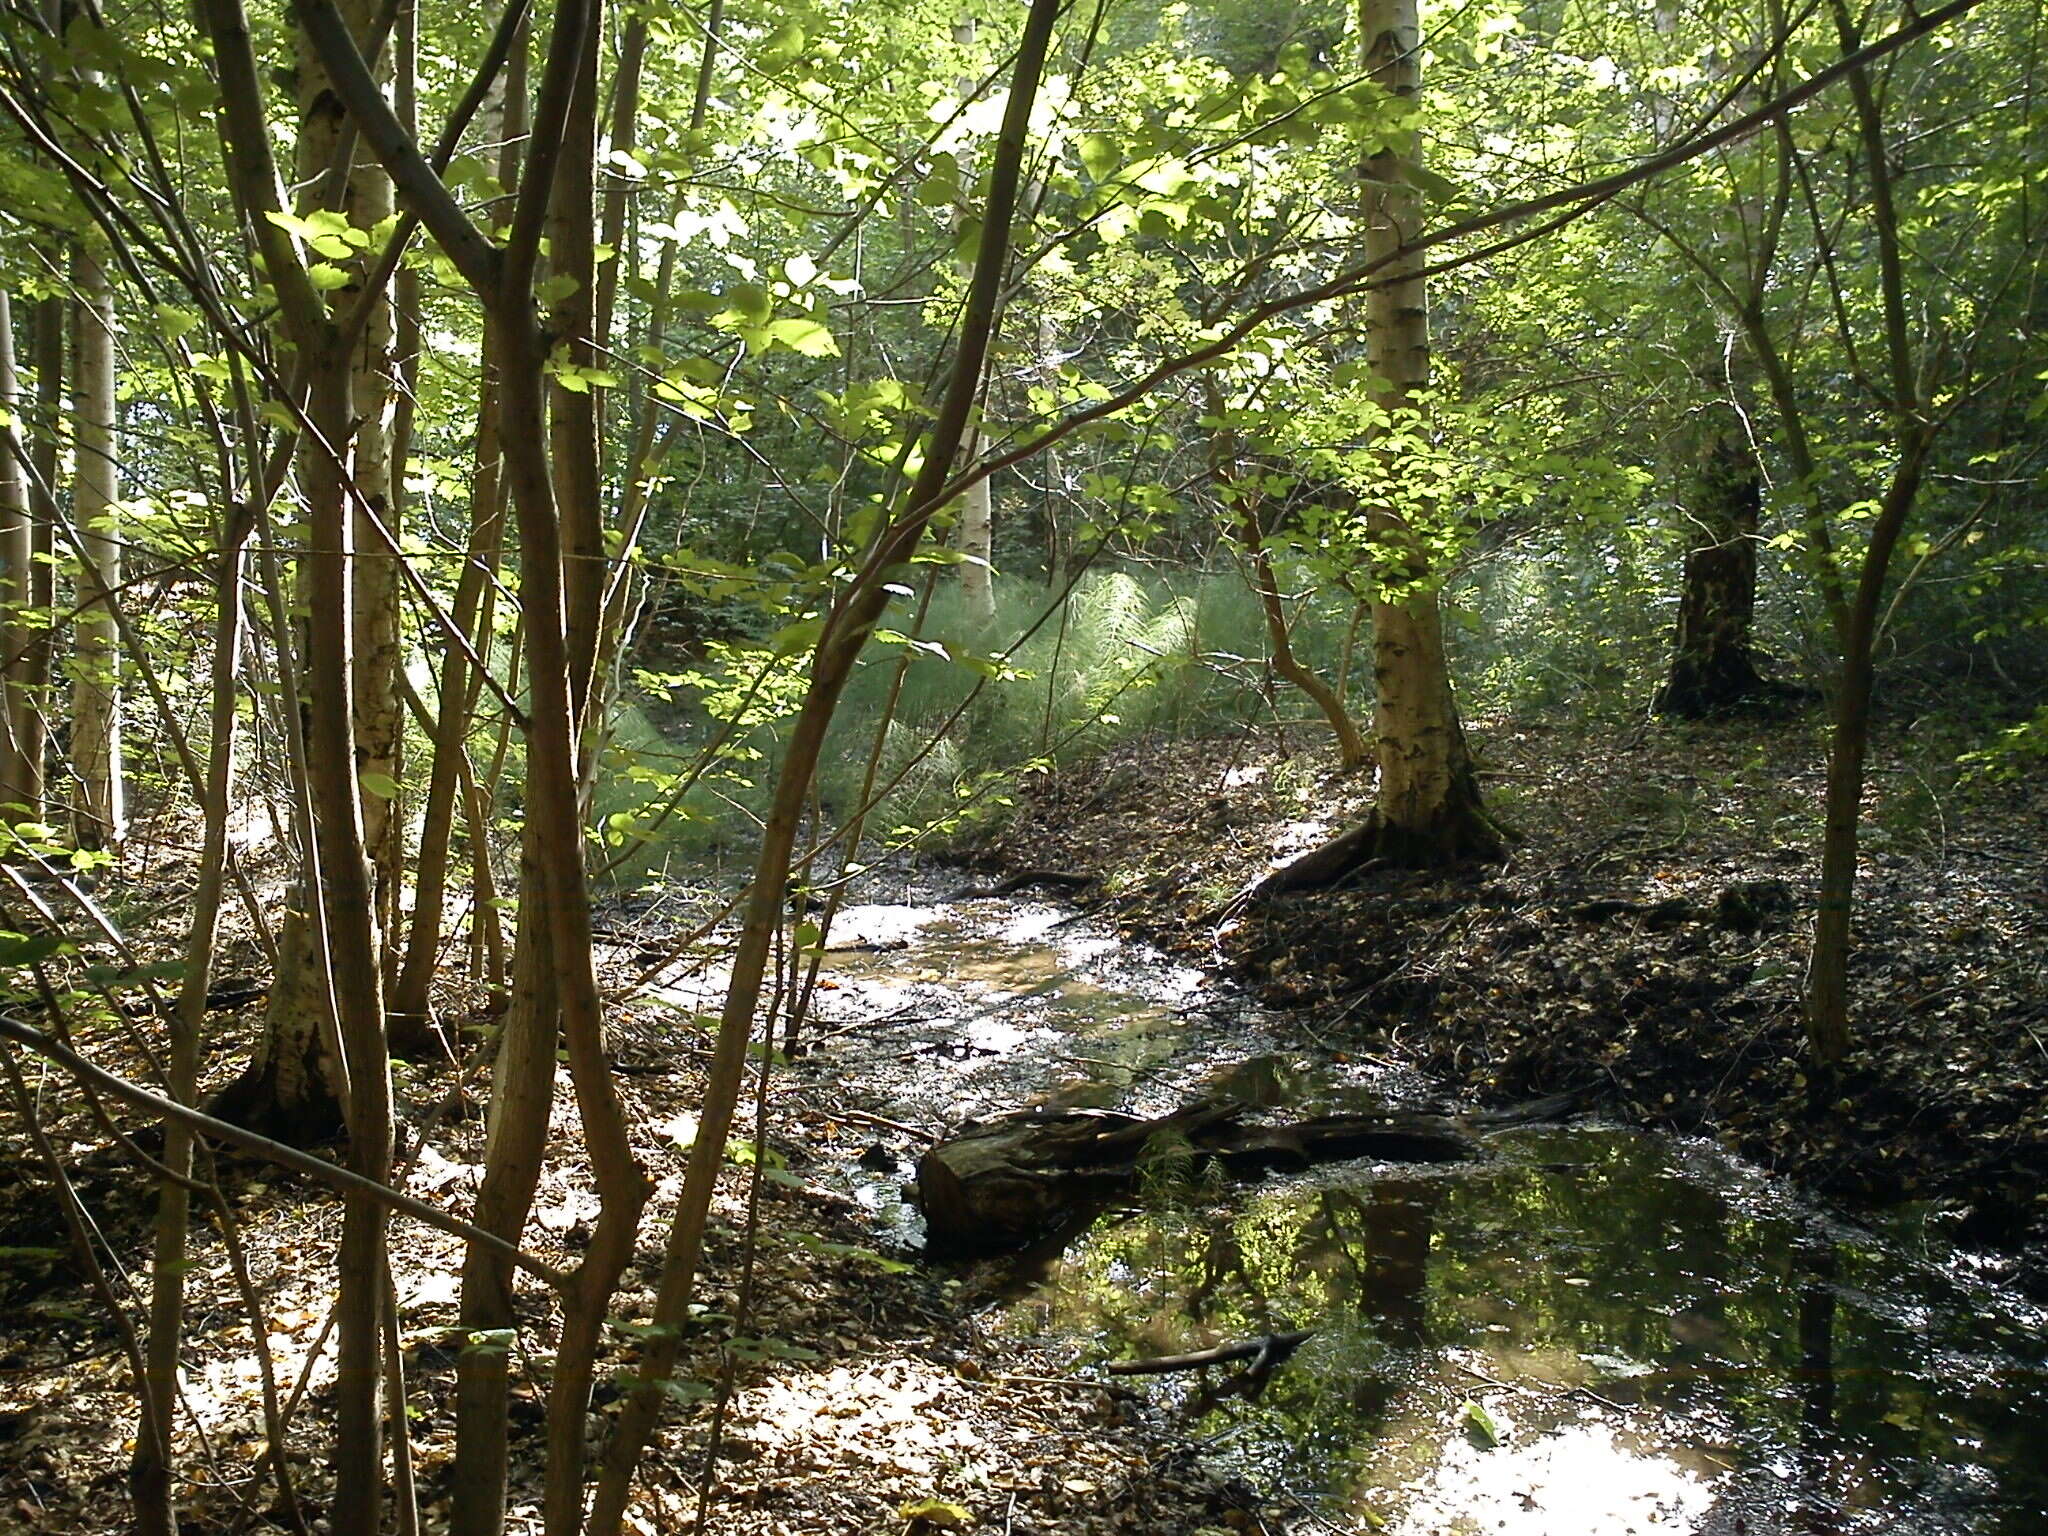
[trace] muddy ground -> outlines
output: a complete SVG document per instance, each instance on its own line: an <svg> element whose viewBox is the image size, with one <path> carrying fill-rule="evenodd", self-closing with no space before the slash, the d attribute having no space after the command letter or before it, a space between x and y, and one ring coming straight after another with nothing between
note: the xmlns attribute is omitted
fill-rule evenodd
<svg viewBox="0 0 2048 1536"><path fill-rule="evenodd" d="M1334 888L1246 902L1243 890L1273 865L1347 824L1367 803L1360 779L1335 773L1325 736L1307 727L1184 744L1144 743L1028 784L1013 822L972 851L991 874L1048 868L1095 877L1090 896L1128 932L1237 977L1269 1005L1293 1008L1306 1041L1421 1068L1482 1102L1589 1087L1610 1114L1718 1139L1752 1159L1845 1202L1933 1201L1958 1242L1989 1251L1994 1268L2039 1295L2048 1284L2048 784L1959 782L1953 746L1918 719L1890 717L1873 760L1854 928L1852 1053L1831 1082L1804 1066L1800 998L1818 869L1823 723L1811 716L1771 721L1478 724L1472 734L1489 802L1521 835L1506 866L1421 874L1369 870Z"/></svg>
<svg viewBox="0 0 2048 1536"><path fill-rule="evenodd" d="M1269 731L1177 746L1148 742L1024 786L1015 822L967 851L990 873L1053 869L1092 876L1091 900L1122 925L1289 1008L1305 1047L1423 1067L1473 1099L1503 1101L1592 1084L1611 1113L1715 1136L1840 1198L1935 1201L1956 1234L2034 1290L2048 1289L2048 1009L2040 970L2048 917L2041 858L2048 794L2041 786L1954 790L1937 767L1880 749L1859 907L1855 1055L1822 1092L1801 1069L1798 1010L1820 785L1817 728L1811 720L1761 725L1474 728L1492 804L1525 834L1508 866L1423 876L1370 873L1346 888L1247 906L1236 895L1279 857L1314 844L1358 809L1364 785L1333 774L1317 733ZM954 1276L884 1248L863 1213L815 1175L877 1139L851 1097L778 1084L769 1098L773 1181L733 1167L719 1203L685 1375L704 1395L678 1408L643 1478L636 1531L691 1530L716 1433L718 1475L707 1532L906 1532L927 1500L965 1508L978 1529L1050 1536L1313 1528L1317 1517L1205 1470L1178 1425L1142 1396L1082 1381L1088 1362L990 1333ZM205 1433L184 1432L191 1533L293 1529L273 1482L257 1475L265 1444L253 1340L260 1326L286 1393L312 1362L284 1453L306 1529L316 1530L331 1490L325 1425L332 1356L316 1349L328 1314L339 1207L323 1192L254 1162L223 1159L220 1175L248 1250L263 1317L252 1327L213 1229L196 1241L186 1391ZM122 1343L70 1256L48 1172L11 1118L0 1133L0 1527L66 1535L122 1529L133 1410ZM613 1364L630 1365L702 1080L703 1037L629 986L648 935L623 914L607 958L621 1086L656 1196L622 1301ZM393 1243L425 1530L446 1528L459 1253L453 1240L401 1222ZM75 1180L115 1294L133 1316L146 1283L149 1181L114 1151L60 1076L30 1068L27 1088ZM481 1171L480 1119L446 1113L451 1071L425 1064L403 1077L409 1191L463 1209ZM537 1530L541 1399L552 1323L542 1294L525 1292L511 1530ZM526 1241L545 1258L569 1261L594 1210L564 1084L558 1142ZM143 948L172 943L182 914L173 857L125 895ZM146 1080L147 1014L87 1021L77 1039L96 1061ZM215 1015L211 1083L231 1077L256 1026L260 1000ZM600 1435L617 1390L604 1385L595 1421ZM733 1396L720 1419L716 1394L729 1364ZM1895 720L1886 740L1926 743Z"/></svg>

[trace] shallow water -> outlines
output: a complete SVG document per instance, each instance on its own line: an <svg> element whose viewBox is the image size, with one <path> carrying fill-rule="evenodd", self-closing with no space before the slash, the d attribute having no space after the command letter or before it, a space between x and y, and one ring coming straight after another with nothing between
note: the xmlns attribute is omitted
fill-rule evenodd
<svg viewBox="0 0 2048 1536"><path fill-rule="evenodd" d="M1627 1533L2037 1533L2048 1531L2048 1353L2040 1310L1971 1279L1970 1265L1907 1216L1880 1232L1836 1219L1712 1146L1615 1127L1580 1125L1500 1132L1484 1163L1423 1170L1351 1163L1251 1186L1195 1179L1150 1191L1141 1209L1108 1214L1056 1256L1036 1258L990 1326L1068 1342L1079 1364L1172 1354L1288 1329L1318 1330L1253 1403L1213 1394L1224 1372L1144 1378L1221 1460L1258 1487L1294 1495L1332 1528L1429 1536L1623 1536ZM1428 1087L1377 1066L1306 1049L1224 990L1049 907L984 903L855 909L833 943L909 940L909 948L830 955L820 1029L841 1031L805 1067L888 1116L928 1125L1038 1102L1161 1110L1203 1091L1306 1111L1421 1101ZM891 1176L864 1176L846 1175L887 1231L912 1231Z"/></svg>

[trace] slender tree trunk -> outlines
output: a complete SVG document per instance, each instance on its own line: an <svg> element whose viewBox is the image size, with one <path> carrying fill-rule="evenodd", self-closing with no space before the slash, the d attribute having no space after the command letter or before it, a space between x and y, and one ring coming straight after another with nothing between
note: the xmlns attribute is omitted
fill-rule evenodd
<svg viewBox="0 0 2048 1536"><path fill-rule="evenodd" d="M1694 718L1724 712L1777 692L1757 669L1751 641L1757 574L1757 533L1762 491L1760 474L1743 438L1730 426L1709 435L1687 509L1695 535L1684 561L1683 585L1670 671L1652 704L1656 712Z"/></svg>
<svg viewBox="0 0 2048 1536"><path fill-rule="evenodd" d="M958 567L959 586L971 621L985 628L995 623L996 613L992 564L993 518L992 477L982 477L960 499L954 546L966 559ZM982 449L982 433L978 427L970 431L962 456L963 468L977 462Z"/></svg>
<svg viewBox="0 0 2048 1536"><path fill-rule="evenodd" d="M598 392L586 382L581 390L556 385L549 390L548 412L554 497L561 525L563 602L573 719L579 738L601 727L586 709L588 691L597 669L598 636L607 574L599 448ZM554 176L549 221L549 271L575 285L551 308L547 328L561 341L569 367L592 371L600 365L592 329L595 316L595 180L598 73L601 7L594 4L575 78L575 94Z"/></svg>
<svg viewBox="0 0 2048 1536"><path fill-rule="evenodd" d="M1266 534L1259 514L1258 493L1239 482L1237 472L1235 435L1227 428L1219 429L1212 441L1211 470L1226 501L1235 503L1239 521L1239 535L1250 570L1250 580L1266 621L1269 655L1274 670L1309 698L1323 715L1338 740L1340 766L1348 771L1361 766L1372 756L1338 688L1334 688L1295 656L1291 641L1291 626L1265 544ZM1213 391L1209 400L1209 415L1222 419L1223 402Z"/></svg>
<svg viewBox="0 0 2048 1536"><path fill-rule="evenodd" d="M994 324L1028 138L1029 118L1059 10L1059 0L1033 0L1015 57L1009 96L993 162L981 238L947 390L928 440L922 468L862 567L828 612L812 662L811 681L778 773L746 901L696 1136L667 1242L653 1315L656 1333L644 1343L637 1380L617 1423L591 1508L590 1536L616 1536L640 1458L657 1422L699 1269L709 1210L735 1111L770 956L783 919L785 890L797 833L827 731L856 661L888 601L887 582L926 535L975 407Z"/></svg>
<svg viewBox="0 0 2048 1536"><path fill-rule="evenodd" d="M970 622L985 628L993 624L996 616L992 566L994 509L991 477L983 476L959 500L953 545L965 559L957 568L958 583ZM983 450L983 428L978 424L970 426L960 455L963 470L977 462ZM953 22L952 39L957 46L970 47L976 42L978 22L972 15ZM976 79L965 75L956 82L959 95L964 102L976 88ZM962 153L962 172L971 183L973 169L970 157ZM988 398L988 379L984 376L981 403L985 413Z"/></svg>
<svg viewBox="0 0 2048 1536"><path fill-rule="evenodd" d="M204 794L202 847L171 1030L167 1091L176 1101L196 1108L207 1002L227 861L227 825L232 806L243 614L241 590L244 546L255 522L252 511L237 506L221 530L212 659L211 728ZM180 1366L190 1198L186 1184L193 1162L193 1133L182 1120L166 1119L161 1160L174 1176L160 1183L154 1230L145 1389L151 1403L141 1416L130 1480L139 1530L153 1536L177 1536L170 1448L149 1430L174 1424Z"/></svg>
<svg viewBox="0 0 2048 1536"><path fill-rule="evenodd" d="M1499 834L1484 812L1452 692L1439 609L1440 581L1394 494L1368 512L1368 531L1376 546L1382 592L1373 605L1376 752L1379 768L1379 799L1362 855L1396 865L1425 866L1466 858L1497 859L1503 852ZM1397 141L1380 147L1362 166L1364 253L1390 279L1369 293L1366 314L1369 358L1384 407L1396 414L1416 411L1429 384L1431 360L1426 292L1421 259L1407 248L1422 226L1422 199L1404 173L1420 156ZM1422 39L1416 0L1361 0L1359 16L1365 71L1376 84L1403 101L1419 98ZM1379 450L1389 491L1401 481L1399 450L1391 445Z"/></svg>
<svg viewBox="0 0 2048 1536"><path fill-rule="evenodd" d="M1860 823L1874 681L1874 643L1890 559L1915 502L1932 438L1923 426L1909 431L1902 456L1873 525L1859 583L1847 614L1842 667L1834 710L1825 796L1821 876L1806 995L1809 1048L1817 1065L1832 1068L1849 1050L1848 1003L1848 961Z"/></svg>
<svg viewBox="0 0 2048 1536"><path fill-rule="evenodd" d="M64 375L66 326L64 300L53 295L36 304L34 336L37 416L43 427L29 454L34 471L29 490L32 564L29 585L32 616L24 679L32 706L22 722L20 746L41 799L38 812L46 815L48 791L46 757L54 641L56 493L60 471L59 423L65 394Z"/></svg>
<svg viewBox="0 0 2048 1536"><path fill-rule="evenodd" d="M31 744L31 725L40 703L31 676L34 630L27 614L33 600L34 541L27 481L23 468L26 445L20 432L19 378L16 370L11 299L4 289L0 289L0 416L7 420L0 428L0 690L0 822L39 821L41 815L40 740Z"/></svg>
<svg viewBox="0 0 2048 1536"><path fill-rule="evenodd" d="M1923 402L1932 392L1918 373L1909 321L1900 230L1893 198L1891 160L1881 112L1867 70L1858 67L1848 77L1869 184L1870 222L1877 250L1892 438L1897 457L1893 474L1871 526L1856 589L1841 626L1842 666L1830 752L1825 805L1821 879L1806 995L1808 1046L1815 1065L1814 1090L1826 1094L1836 1065L1849 1049L1847 971L1862 795L1874 678L1874 648L1891 558L1914 507L1939 425ZM1846 0L1831 0L1843 55L1852 54L1862 43ZM1815 552L1833 564L1832 547L1824 544Z"/></svg>
<svg viewBox="0 0 2048 1536"><path fill-rule="evenodd" d="M78 782L77 829L81 843L93 847L112 847L124 836L126 815L118 641L108 596L122 584L122 554L118 522L118 453L113 300L106 274L96 258L81 244L74 252L76 389L74 396L76 469L74 515L83 548L76 584L80 612L75 625L72 761Z"/></svg>
<svg viewBox="0 0 2048 1536"><path fill-rule="evenodd" d="M524 1229L544 1160L555 1083L558 1000L538 901L522 904L520 925L514 941L512 991L493 1074L484 1173L471 1219L479 1227L515 1243ZM508 1460L511 1341L515 1326L512 1264L498 1252L471 1244L464 1257L459 1323L468 1342L458 1357L456 1446L451 1521L452 1536L495 1536L504 1528ZM522 868L522 889L538 892L544 878L539 868L527 862Z"/></svg>
<svg viewBox="0 0 2048 1536"><path fill-rule="evenodd" d="M356 427L352 457L356 554L352 575L355 725L366 851L373 871L380 948L387 981L396 968L405 845L401 794L405 716L402 700L402 570L374 525L380 522L394 537L402 533L404 461L411 436L412 396L399 380L401 350L417 362L419 271L406 265L391 279L397 292L412 299L402 319L394 302L380 297L373 306L354 356L352 386ZM395 211L391 180L371 156L358 147L342 210L356 228L377 230ZM391 43L384 51L389 77L410 76L410 55L416 16L414 0L400 3ZM375 24L382 0L354 0L347 13L352 31L365 37ZM360 297L360 284L352 283L332 295L336 314L347 311Z"/></svg>
<svg viewBox="0 0 2048 1536"><path fill-rule="evenodd" d="M436 697L435 738L414 873L414 898L405 956L389 1006L405 1030L424 1029L431 1010L431 989L439 954L446 908L448 865L462 758L484 679L475 675L461 647L451 645L443 655ZM451 618L486 664L490 659L490 594L502 558L506 500L502 470L497 399L498 358L487 326L479 371L476 441L467 551L458 579ZM525 101L528 77L528 24L524 24L503 73L501 101L485 134L501 144L497 176L508 193L515 192L526 121ZM472 848L473 862L487 868L490 852L487 841ZM495 915L479 907L475 921L495 922ZM482 825L472 818L472 843L483 834Z"/></svg>
<svg viewBox="0 0 2048 1536"><path fill-rule="evenodd" d="M350 577L353 525L338 468L315 451L305 481L311 522L306 566L308 606L308 760L314 800L330 978L347 1081L346 1117L350 1170L381 1183L389 1177L392 1151L392 1101L371 875L362 838L353 735ZM335 1536L377 1536L383 1506L381 1355L386 1268L386 1210L380 1203L352 1193L346 1198L339 1256ZM331 441L345 441L352 405L348 363L326 357L314 366L309 410L315 427Z"/></svg>

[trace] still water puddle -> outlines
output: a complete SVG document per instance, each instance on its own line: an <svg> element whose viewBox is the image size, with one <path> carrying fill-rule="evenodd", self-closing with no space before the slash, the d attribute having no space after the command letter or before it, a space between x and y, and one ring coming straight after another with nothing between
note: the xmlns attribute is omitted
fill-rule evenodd
<svg viewBox="0 0 2048 1536"><path fill-rule="evenodd" d="M1972 1280L1968 1265L1908 1222L1882 1235L1836 1220L1708 1144L1583 1124L1498 1133L1484 1163L1424 1170L1346 1163L1259 1185L1192 1182L1152 1192L1141 1209L1110 1214L1056 1255L1019 1266L993 1329L1065 1342L1079 1364L1168 1355L1300 1328L1317 1332L1252 1401L1215 1395L1225 1372L1146 1377L1136 1387L1179 1411L1214 1459L1311 1510L1302 1527L1421 1536L1768 1536L1796 1532L2037 1536L2048 1531L2048 1351L2040 1310ZM1189 972L1046 907L974 904L850 910L832 943L892 944L831 954L820 1027L844 1032L798 1070L825 1075L881 1113L927 1125L1039 1103L1111 1105L1153 1114L1202 1091L1308 1112L1416 1102L1427 1086L1283 1040L1272 1021ZM884 1225L905 1231L892 1176L859 1189Z"/></svg>
<svg viewBox="0 0 2048 1536"><path fill-rule="evenodd" d="M1161 1387L1246 1475L1313 1497L1342 1528L1422 1533L1617 1536L1630 1532L2040 1532L2048 1528L2048 1392L2038 1314L1869 1233L1824 1219L1712 1150L1621 1129L1574 1128L1502 1134L1492 1163L1422 1175L1346 1164L1268 1186L1158 1199L1155 1208L1102 1224L1063 1253L1002 1316L1003 1330L1074 1338L1083 1359L1149 1358L1300 1327L1319 1330L1254 1403L1205 1401L1193 1377Z"/></svg>

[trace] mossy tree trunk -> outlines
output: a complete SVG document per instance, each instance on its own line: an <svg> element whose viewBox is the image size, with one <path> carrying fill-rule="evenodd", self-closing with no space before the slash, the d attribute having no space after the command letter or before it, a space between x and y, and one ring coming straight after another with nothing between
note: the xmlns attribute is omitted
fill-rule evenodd
<svg viewBox="0 0 2048 1536"><path fill-rule="evenodd" d="M1695 719L1731 710L1777 692L1757 669L1752 641L1757 573L1757 533L1761 501L1761 479L1754 457L1732 427L1710 435L1686 511L1695 536L1685 558L1681 598L1670 670L1654 701L1655 712Z"/></svg>

